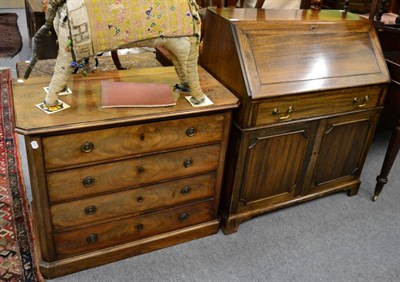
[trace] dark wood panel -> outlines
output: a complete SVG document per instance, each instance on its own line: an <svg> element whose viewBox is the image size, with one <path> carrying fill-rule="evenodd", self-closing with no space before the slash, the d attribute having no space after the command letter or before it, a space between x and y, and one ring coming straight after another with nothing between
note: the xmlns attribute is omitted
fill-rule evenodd
<svg viewBox="0 0 400 282"><path fill-rule="evenodd" d="M242 51L243 65L247 75L250 94L255 99L271 96L277 96L300 93L311 91L368 84L372 81L383 82L387 81L387 69L382 63L381 55L374 52L370 35L371 26L363 22L351 22L340 25L331 24L315 21L299 25L291 22L284 25L278 22L247 22L235 24L239 47ZM352 44L352 48L347 47Z"/></svg>
<svg viewBox="0 0 400 282"><path fill-rule="evenodd" d="M244 173L241 200L247 204L258 201L285 194L297 195L301 193L301 177L302 168L308 164L303 161L310 157L310 140L312 133L309 127L312 123L302 128L299 126L286 128L285 132L268 135L259 134L256 138L251 138L247 147L246 166Z"/></svg>
<svg viewBox="0 0 400 282"><path fill-rule="evenodd" d="M359 176L371 135L372 130L375 125L375 111L373 111L362 114L364 115L345 116L329 119L326 126L325 131L313 180L314 185L319 186L325 183L346 177L355 176Z"/></svg>
<svg viewBox="0 0 400 282"><path fill-rule="evenodd" d="M226 86L230 90L240 97L246 98L246 90L244 86L244 82L241 67L238 56L233 35L231 31L231 27L220 17L216 17L214 13L207 11L207 23L206 30L213 30L204 34L203 46L204 46L199 59L200 64L206 68L209 72ZM219 34L216 38L215 34Z"/></svg>

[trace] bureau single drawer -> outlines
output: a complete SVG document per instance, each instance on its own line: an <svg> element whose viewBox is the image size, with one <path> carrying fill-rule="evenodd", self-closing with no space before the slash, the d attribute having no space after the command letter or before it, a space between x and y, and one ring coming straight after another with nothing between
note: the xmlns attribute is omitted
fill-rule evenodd
<svg viewBox="0 0 400 282"><path fill-rule="evenodd" d="M44 157L46 169L51 169L116 158L153 152L186 146L216 142L222 139L224 120L224 114L213 115L167 121L154 123L114 128L80 133L55 136L43 138Z"/></svg>
<svg viewBox="0 0 400 282"><path fill-rule="evenodd" d="M297 120L307 118L354 111L362 109L367 109L379 106L384 102L381 98L383 88L375 86L361 89L348 89L301 95L295 96L275 98L259 103L254 126L258 126L291 120Z"/></svg>
<svg viewBox="0 0 400 282"><path fill-rule="evenodd" d="M66 199L75 199L84 196L125 188L131 188L160 181L165 181L197 174L215 171L218 167L220 152L220 144L216 144L206 146L144 157L98 165L47 173L46 178L50 202Z"/></svg>
<svg viewBox="0 0 400 282"><path fill-rule="evenodd" d="M173 205L202 198L213 197L215 192L215 173L212 173L168 182L119 192L75 201L58 204L51 206L51 211L52 221L55 231L63 228L76 226L87 223L144 211L148 211L159 208Z"/></svg>
<svg viewBox="0 0 400 282"><path fill-rule="evenodd" d="M53 235L57 254L60 258L76 254L105 248L155 235L174 230L209 221L215 218L213 210L213 199L179 207L136 217L132 217L112 222L96 225L81 229Z"/></svg>

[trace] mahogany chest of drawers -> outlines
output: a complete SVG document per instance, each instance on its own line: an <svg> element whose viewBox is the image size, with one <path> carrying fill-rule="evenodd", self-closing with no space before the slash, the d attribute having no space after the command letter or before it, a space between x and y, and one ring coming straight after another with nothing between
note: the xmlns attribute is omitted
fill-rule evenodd
<svg viewBox="0 0 400 282"><path fill-rule="evenodd" d="M241 222L260 214L343 190L352 195L356 194L360 185L359 176L384 102L389 76L376 33L370 22L358 16L340 11L229 9L214 9L207 10L207 23L201 60L202 65L241 100L241 105L235 112L233 120L234 124L229 149L221 203L222 227L226 234L235 232Z"/></svg>
<svg viewBox="0 0 400 282"><path fill-rule="evenodd" d="M27 152L33 199L34 224L40 249L41 262L40 267L44 276L50 278L172 245L215 233L219 227L218 210L227 143L231 122L231 111L237 107L238 99L206 72L200 68L201 86L215 104L205 107L193 108L182 95L174 93L177 102L176 106L153 108L100 108L101 80L168 83L174 85L178 80L173 67L91 74L86 78L76 74L68 84L74 94L60 98L72 107L48 116L34 106L43 99L43 87L49 82L49 78L33 78L22 83L14 82L13 87L16 131L24 136Z"/></svg>

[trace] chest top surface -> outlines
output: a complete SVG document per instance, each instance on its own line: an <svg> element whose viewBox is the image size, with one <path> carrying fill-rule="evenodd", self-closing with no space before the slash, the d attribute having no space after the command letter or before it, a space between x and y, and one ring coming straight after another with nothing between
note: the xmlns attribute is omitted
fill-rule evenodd
<svg viewBox="0 0 400 282"><path fill-rule="evenodd" d="M201 86L205 94L212 100L214 104L202 107L192 107L184 97L191 94L181 94L173 92L176 105L167 107L143 108L101 108L101 81L106 80L110 81L152 83L166 83L174 86L179 80L173 67L160 67L156 68L106 72L90 73L86 78L79 74L73 75L67 86L73 91L73 95L60 96L60 99L72 107L60 112L48 115L35 106L41 102L45 94L43 87L48 86L51 77L42 77L32 78L21 83L13 80L13 98L15 117L15 127L17 132L25 135L88 129L117 125L131 124L203 114L233 109L237 107L238 99L200 66L199 73Z"/></svg>
<svg viewBox="0 0 400 282"><path fill-rule="evenodd" d="M221 25L229 25L232 33L232 40L236 50L231 56L238 56L247 94L254 99L316 91L385 83L389 82L389 76L382 52L374 29L369 20L364 19L357 15L336 10L323 10L319 11L305 10L271 10L249 9L215 9L208 9L208 15Z"/></svg>

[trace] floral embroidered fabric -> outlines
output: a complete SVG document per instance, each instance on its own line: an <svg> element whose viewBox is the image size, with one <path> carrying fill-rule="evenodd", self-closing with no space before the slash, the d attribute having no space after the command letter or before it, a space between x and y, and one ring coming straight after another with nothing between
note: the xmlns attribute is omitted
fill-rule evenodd
<svg viewBox="0 0 400 282"><path fill-rule="evenodd" d="M195 27L191 9L196 9L186 0L82 0L80 1L67 1L68 9L68 16L70 21L72 38L75 55L77 59L105 51L116 49L120 47L126 46L133 42L160 37L171 37L190 36L195 34Z"/></svg>

